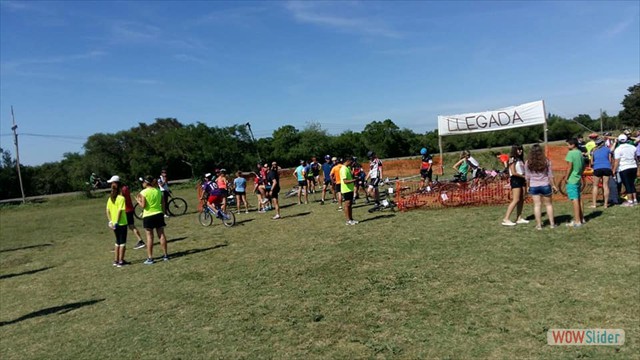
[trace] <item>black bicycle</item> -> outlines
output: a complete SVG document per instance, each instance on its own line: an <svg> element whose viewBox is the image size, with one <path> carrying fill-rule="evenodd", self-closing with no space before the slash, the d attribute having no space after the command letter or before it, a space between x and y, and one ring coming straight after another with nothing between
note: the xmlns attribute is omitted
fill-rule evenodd
<svg viewBox="0 0 640 360"><path fill-rule="evenodd" d="M171 192L168 192L170 198L167 202L167 211L170 216L179 216L184 215L187 211L188 206L186 201L182 198L178 197L174 197ZM142 219L143 209L139 204L135 204L134 209L134 213L135 217L141 220Z"/></svg>

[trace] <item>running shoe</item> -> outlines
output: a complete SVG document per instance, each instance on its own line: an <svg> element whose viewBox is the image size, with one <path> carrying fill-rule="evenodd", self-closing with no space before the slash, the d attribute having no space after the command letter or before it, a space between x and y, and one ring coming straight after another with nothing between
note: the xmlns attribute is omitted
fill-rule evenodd
<svg viewBox="0 0 640 360"><path fill-rule="evenodd" d="M516 223L509 220L503 220L502 223L502 225L507 226L516 226Z"/></svg>
<svg viewBox="0 0 640 360"><path fill-rule="evenodd" d="M143 264L148 265L154 264L154 260L151 258L149 258L145 260Z"/></svg>
<svg viewBox="0 0 640 360"><path fill-rule="evenodd" d="M276 220L281 218L280 215L275 215L272 219Z"/></svg>
<svg viewBox="0 0 640 360"><path fill-rule="evenodd" d="M522 218L519 219L515 222L518 224L528 224L529 222L530 221Z"/></svg>
<svg viewBox="0 0 640 360"><path fill-rule="evenodd" d="M162 259L164 260L162 261L169 261L169 259L168 255L164 255Z"/></svg>
<svg viewBox="0 0 640 360"><path fill-rule="evenodd" d="M134 247L134 249L140 249L146 247L146 245L144 241L141 240L137 242L137 243Z"/></svg>

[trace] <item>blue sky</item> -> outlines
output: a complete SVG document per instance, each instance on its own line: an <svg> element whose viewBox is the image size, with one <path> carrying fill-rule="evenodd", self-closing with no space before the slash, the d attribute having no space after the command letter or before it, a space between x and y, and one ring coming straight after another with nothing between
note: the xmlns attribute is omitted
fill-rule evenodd
<svg viewBox="0 0 640 360"><path fill-rule="evenodd" d="M113 133L159 117L175 117L185 124L200 122L220 127L251 122L256 137L270 136L277 127L289 124L301 129L314 121L334 135L349 129L360 132L368 122L390 118L399 126L422 132L437 128L437 116L494 109L544 99L547 111L567 117L585 113L597 118L600 108L615 116L628 87L640 82L640 1L559 1L472 1L389 2L355 1L306 2L120 1L1 1L0 6L0 145L15 155L11 132L11 104L19 126L21 163L31 165L61 160L64 152L82 152L85 139L96 132Z"/></svg>

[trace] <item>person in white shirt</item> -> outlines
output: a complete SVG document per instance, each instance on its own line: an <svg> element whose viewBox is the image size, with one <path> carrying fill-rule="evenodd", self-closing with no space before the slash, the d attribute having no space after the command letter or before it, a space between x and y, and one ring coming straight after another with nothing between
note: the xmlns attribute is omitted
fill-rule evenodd
<svg viewBox="0 0 640 360"><path fill-rule="evenodd" d="M168 202L170 191L168 184L167 173L165 169L162 169L161 174L157 181L159 188L162 193L163 197L162 198L162 204L164 213L164 217L168 218L167 202Z"/></svg>
<svg viewBox="0 0 640 360"><path fill-rule="evenodd" d="M637 205L637 200L635 188L635 180L637 175L636 148L632 144L628 143L628 138L624 133L618 136L617 140L620 145L614 150L614 157L613 172L619 171L621 179L621 181L625 188L628 196L626 202L621 205L628 207Z"/></svg>

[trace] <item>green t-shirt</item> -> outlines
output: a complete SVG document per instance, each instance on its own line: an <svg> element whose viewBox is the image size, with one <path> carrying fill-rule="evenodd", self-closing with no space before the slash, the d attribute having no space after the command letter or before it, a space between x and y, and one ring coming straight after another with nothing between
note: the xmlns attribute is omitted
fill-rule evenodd
<svg viewBox="0 0 640 360"><path fill-rule="evenodd" d="M109 196L107 203L106 208L109 213L111 221L113 222L117 219L117 224L121 226L125 226L128 224L126 216L125 207L125 199L122 195L118 195L114 203ZM118 212L120 212L119 219L118 216Z"/></svg>
<svg viewBox="0 0 640 360"><path fill-rule="evenodd" d="M584 162L582 154L579 149L573 149L568 152L565 159L568 162L572 164L572 169L567 181L568 184L580 184L581 178L584 168Z"/></svg>
<svg viewBox="0 0 640 360"><path fill-rule="evenodd" d="M163 212L162 205L162 193L159 189L152 187L148 187L141 191L142 196L145 198L145 205L143 213L143 218Z"/></svg>
<svg viewBox="0 0 640 360"><path fill-rule="evenodd" d="M343 166L340 168L341 188L341 193L346 193L355 191L354 190L355 184L352 182L347 184L346 185L344 180L351 180L353 179L351 171L348 166Z"/></svg>

